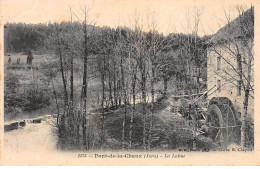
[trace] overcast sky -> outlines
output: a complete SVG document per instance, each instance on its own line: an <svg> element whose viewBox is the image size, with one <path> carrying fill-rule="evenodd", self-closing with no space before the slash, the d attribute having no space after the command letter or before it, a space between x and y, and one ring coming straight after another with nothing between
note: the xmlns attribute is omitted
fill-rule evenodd
<svg viewBox="0 0 260 169"><path fill-rule="evenodd" d="M230 18L233 19L239 15L234 8L236 4L242 5L248 8L257 1L251 0L237 0L235 5L231 0L84 0L86 1L80 0L2 0L1 3L2 8L1 11L1 15L4 22L2 23L11 22L38 23L45 23L57 21L59 22L64 21L68 21L70 17L69 7L71 7L74 12L78 17L73 16L73 20L77 20L82 18L82 13L81 9L86 5L90 10L90 18L96 19L96 25L101 26L105 25L106 26L115 27L119 25L131 27L134 23L135 13L140 13L140 22L142 19L144 29L147 29L147 16L151 17L154 12L157 19L157 31L166 34L173 32L182 33L192 33L194 26L194 14L198 11L201 13L198 34L201 36L214 33L227 23L224 11L225 10L230 14Z"/></svg>

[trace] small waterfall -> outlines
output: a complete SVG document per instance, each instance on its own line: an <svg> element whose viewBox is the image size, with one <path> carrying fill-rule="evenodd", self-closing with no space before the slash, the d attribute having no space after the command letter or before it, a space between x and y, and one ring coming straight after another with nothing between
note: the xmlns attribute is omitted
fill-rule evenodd
<svg viewBox="0 0 260 169"><path fill-rule="evenodd" d="M42 121L44 121L48 119L50 119L54 117L53 115L46 115L44 116L43 116L31 119L26 119L18 121L14 121L5 123L4 126L4 132L6 132L10 131L24 127L28 124L33 123L42 123Z"/></svg>

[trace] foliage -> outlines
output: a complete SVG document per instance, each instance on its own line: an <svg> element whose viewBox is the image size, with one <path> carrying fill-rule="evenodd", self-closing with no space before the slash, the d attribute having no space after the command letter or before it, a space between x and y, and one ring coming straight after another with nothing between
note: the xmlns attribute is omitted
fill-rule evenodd
<svg viewBox="0 0 260 169"><path fill-rule="evenodd" d="M7 113L12 111L16 109L20 111L30 111L38 109L42 107L46 107L46 106L50 105L50 99L49 90L42 88L36 89L36 84L32 82L29 84L27 84L31 87L26 90L26 93L22 92L21 93L18 77L11 73L6 75L5 76L5 100L4 105Z"/></svg>

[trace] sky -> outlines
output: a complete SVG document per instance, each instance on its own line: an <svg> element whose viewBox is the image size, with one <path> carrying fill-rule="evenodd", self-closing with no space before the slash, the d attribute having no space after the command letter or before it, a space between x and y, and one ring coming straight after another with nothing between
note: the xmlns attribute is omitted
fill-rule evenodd
<svg viewBox="0 0 260 169"><path fill-rule="evenodd" d="M133 27L135 19L139 16L139 22L145 31L149 29L148 25L151 25L151 18L156 18L156 28L158 32L166 34L171 33L192 33L194 29L195 14L200 13L200 21L198 27L198 35L200 36L212 34L216 33L219 29L227 23L225 12L233 19L238 16L238 14L235 8L236 5L242 5L246 8L250 8L251 4L256 4L257 0L235 0L236 4L231 0L0 0L1 6L1 19L3 19L3 23L9 22L42 23L68 21L70 18L70 7L74 13L72 19L76 21L83 19L83 14L82 10L85 6L89 11L89 21L95 20L95 24L98 26L106 26L113 27L122 26Z"/></svg>

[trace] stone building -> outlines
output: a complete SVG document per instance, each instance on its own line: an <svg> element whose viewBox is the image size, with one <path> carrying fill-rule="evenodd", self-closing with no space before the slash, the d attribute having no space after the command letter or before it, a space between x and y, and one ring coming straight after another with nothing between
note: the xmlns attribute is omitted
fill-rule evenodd
<svg viewBox="0 0 260 169"><path fill-rule="evenodd" d="M233 104L235 110L240 117L243 112L243 104L245 97L245 92L248 81L249 83L249 98L248 111L249 117L253 118L254 106L254 71L253 64L254 60L253 56L254 54L253 50L254 36L254 9L253 7L242 13L238 17L219 30L211 39L207 51L207 89L212 91L208 95L209 100L215 97L227 97Z"/></svg>

